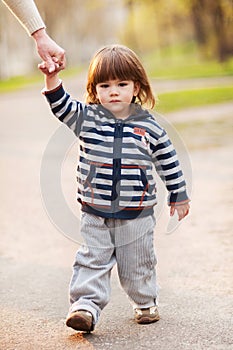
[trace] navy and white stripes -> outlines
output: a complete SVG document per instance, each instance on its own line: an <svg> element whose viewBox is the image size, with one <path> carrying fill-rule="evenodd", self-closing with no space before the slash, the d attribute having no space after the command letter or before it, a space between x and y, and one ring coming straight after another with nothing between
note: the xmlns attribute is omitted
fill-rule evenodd
<svg viewBox="0 0 233 350"><path fill-rule="evenodd" d="M61 84L56 90L44 92L53 112L59 120L66 124L79 138L80 144L79 160L77 177L78 181L78 199L84 211L107 218L132 219L140 215L145 216L153 213L153 206L157 203L156 196L155 169L164 182L169 193L169 204L188 201L185 182L175 150L165 131L155 120L149 112L134 104L131 115L125 120L116 119L109 111L100 105L87 105L72 99L64 90Z"/></svg>

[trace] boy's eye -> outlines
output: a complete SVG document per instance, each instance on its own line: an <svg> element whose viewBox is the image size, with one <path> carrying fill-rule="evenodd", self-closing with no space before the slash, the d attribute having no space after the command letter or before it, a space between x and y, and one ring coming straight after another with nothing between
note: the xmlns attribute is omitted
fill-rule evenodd
<svg viewBox="0 0 233 350"><path fill-rule="evenodd" d="M105 84L107 83L103 84L100 84L100 87L103 88L108 88L109 86L109 84Z"/></svg>
<svg viewBox="0 0 233 350"><path fill-rule="evenodd" d="M99 87L105 89L110 87L110 84L108 83L101 83L100 82ZM121 81L123 82L119 82L118 85L120 87L124 87L128 85L128 82L126 81Z"/></svg>
<svg viewBox="0 0 233 350"><path fill-rule="evenodd" d="M120 82L119 85L121 87L123 87L128 85L127 82Z"/></svg>

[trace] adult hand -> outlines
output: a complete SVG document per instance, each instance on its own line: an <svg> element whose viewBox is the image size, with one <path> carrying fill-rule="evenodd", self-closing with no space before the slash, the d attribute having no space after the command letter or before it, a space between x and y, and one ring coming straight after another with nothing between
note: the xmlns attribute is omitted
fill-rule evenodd
<svg viewBox="0 0 233 350"><path fill-rule="evenodd" d="M66 62L65 55L65 51L60 46L56 44L56 42L52 40L46 32L44 28L42 28L32 34L32 37L35 39L38 53L42 59L44 61L49 73L55 72L59 67L59 71L65 68Z"/></svg>

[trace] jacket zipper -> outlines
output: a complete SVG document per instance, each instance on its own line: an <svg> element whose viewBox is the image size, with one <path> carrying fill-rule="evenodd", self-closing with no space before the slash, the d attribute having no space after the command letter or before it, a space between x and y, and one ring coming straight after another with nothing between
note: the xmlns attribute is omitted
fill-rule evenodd
<svg viewBox="0 0 233 350"><path fill-rule="evenodd" d="M121 170L121 162L122 148L123 128L123 124L122 120L117 120L115 126L114 136L113 155L113 175L112 196L112 215L114 218L114 214L118 211L119 205L120 186Z"/></svg>

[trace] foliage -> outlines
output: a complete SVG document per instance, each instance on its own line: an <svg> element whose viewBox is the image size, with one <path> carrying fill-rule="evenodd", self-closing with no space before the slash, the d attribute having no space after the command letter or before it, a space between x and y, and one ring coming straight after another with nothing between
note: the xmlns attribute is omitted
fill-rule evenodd
<svg viewBox="0 0 233 350"><path fill-rule="evenodd" d="M209 55L214 56L220 60L218 61L225 61L229 57L233 56L233 46L232 42L233 30L233 6L231 0L213 0L215 1L207 0L189 0L187 3L189 6L190 13L194 28L195 36L197 42L205 53Z"/></svg>
<svg viewBox="0 0 233 350"><path fill-rule="evenodd" d="M175 43L185 43L191 40L197 42L201 53L204 57L217 59L220 61L225 61L233 55L233 44L232 40L233 34L233 6L231 0L140 0L125 0L125 4L128 9L128 24L125 33L123 37L126 43L133 45L136 50L140 52L147 52L152 50L156 47L158 51L165 47L174 46Z"/></svg>

